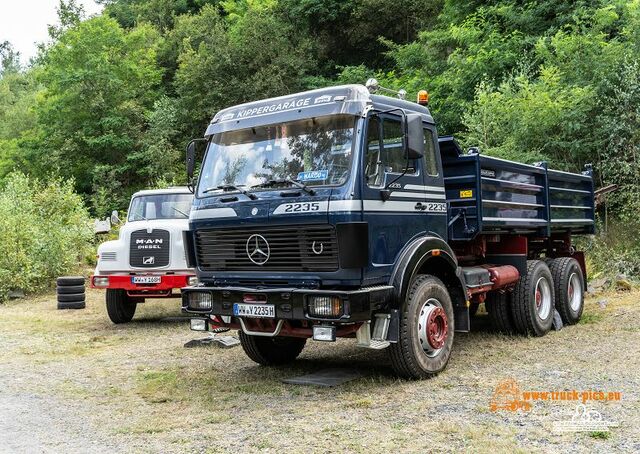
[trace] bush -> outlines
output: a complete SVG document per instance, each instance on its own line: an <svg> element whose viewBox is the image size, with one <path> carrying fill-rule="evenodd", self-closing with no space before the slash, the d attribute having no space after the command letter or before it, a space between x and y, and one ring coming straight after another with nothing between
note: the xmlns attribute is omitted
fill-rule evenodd
<svg viewBox="0 0 640 454"><path fill-rule="evenodd" d="M576 244L577 248L584 250L590 280L605 277L614 277L619 274L623 274L631 278L637 278L640 274L640 244L637 240L640 235L640 222L623 222L612 218L605 229L603 224L599 223L596 235L578 238Z"/></svg>
<svg viewBox="0 0 640 454"><path fill-rule="evenodd" d="M8 291L14 289L23 289L26 293L48 287L56 277L73 271L92 250L93 231L90 218L79 195L74 192L72 182L54 178L45 182L17 173L9 174L0 193L0 302L6 299Z"/></svg>

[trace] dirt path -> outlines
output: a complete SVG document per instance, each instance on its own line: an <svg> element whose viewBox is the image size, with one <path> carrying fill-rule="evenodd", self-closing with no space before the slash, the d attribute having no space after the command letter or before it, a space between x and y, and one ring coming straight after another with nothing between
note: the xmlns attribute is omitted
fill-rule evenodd
<svg viewBox="0 0 640 454"><path fill-rule="evenodd" d="M309 342L299 361L288 367L276 369L258 367L246 358L241 349L183 348L183 344L197 336L190 332L185 321L162 318L180 316L176 302L158 301L141 306L133 324L114 326L106 319L101 293L91 291L84 311L56 311L53 295L0 306L0 452L51 452L80 453L125 452L311 452L411 452L472 450L482 452L640 452L640 412L638 371L640 367L640 292L607 296L609 303L605 309L588 300L583 323L537 339L490 334L482 315L475 320L475 332L456 336L454 354L447 370L435 379L419 382L400 381L392 375L385 353L358 349L350 339L331 345ZM615 391L622 393L621 401L589 401L586 406L619 425L609 432L553 433L553 425L571 419L577 403L569 401L531 401L530 412L489 409L496 386L511 379L525 392L578 390ZM280 379L334 366L359 368L367 376L334 389L303 387L282 384Z"/></svg>

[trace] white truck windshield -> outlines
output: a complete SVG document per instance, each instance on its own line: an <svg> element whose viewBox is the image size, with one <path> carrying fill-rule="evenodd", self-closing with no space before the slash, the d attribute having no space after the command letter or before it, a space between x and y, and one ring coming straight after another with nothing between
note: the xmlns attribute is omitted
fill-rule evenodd
<svg viewBox="0 0 640 454"><path fill-rule="evenodd" d="M347 180L352 154L354 129L356 118L350 115L337 115L305 119L286 123L225 132L215 135L212 141L202 168L198 196L215 194L217 186L232 185L247 189L271 180L295 180L309 186L332 185L341 185Z"/></svg>
<svg viewBox="0 0 640 454"><path fill-rule="evenodd" d="M183 219L188 218L193 198L193 194L156 194L152 195L143 195L135 197L132 201L128 216L128 221L133 221L163 219Z"/></svg>

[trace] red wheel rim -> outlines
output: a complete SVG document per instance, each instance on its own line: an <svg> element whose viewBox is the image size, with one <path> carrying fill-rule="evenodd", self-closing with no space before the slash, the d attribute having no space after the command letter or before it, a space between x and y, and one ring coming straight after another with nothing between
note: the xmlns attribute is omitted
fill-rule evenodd
<svg viewBox="0 0 640 454"><path fill-rule="evenodd" d="M438 349L444 346L448 333L448 320L445 311L439 307L435 307L429 314L426 325L426 335L429 345L434 349Z"/></svg>

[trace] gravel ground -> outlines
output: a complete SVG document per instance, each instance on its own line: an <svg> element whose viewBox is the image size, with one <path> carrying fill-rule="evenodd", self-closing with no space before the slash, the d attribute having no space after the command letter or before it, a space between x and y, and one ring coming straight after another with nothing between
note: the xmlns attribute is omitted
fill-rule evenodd
<svg viewBox="0 0 640 454"><path fill-rule="evenodd" d="M538 339L491 334L482 313L474 320L473 333L457 335L448 370L431 380L414 382L398 380L392 374L385 353L358 349L350 339L331 344L309 342L297 363L283 368L260 368L245 357L240 347L226 350L210 347L185 349L182 344L198 336L189 331L185 320L179 319L178 300L149 302L141 306L131 324L116 326L107 321L102 292L88 291L88 309L76 311L56 311L53 294L0 305L0 451L86 453L137 452L389 452L467 451L488 452L640 452L639 406L640 332L638 291L607 295L608 305L603 309L591 298L587 303L583 322ZM562 401L533 401L531 411L489 410L495 386L508 379L516 380L521 391L601 390L622 392L622 401L590 401L586 406L601 413L603 419L619 424L609 432L553 433L552 426L559 421L570 420L577 403ZM333 389L283 385L281 379L332 367L360 369L364 377Z"/></svg>

